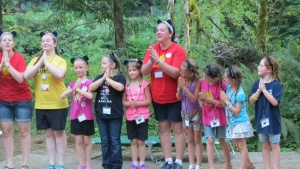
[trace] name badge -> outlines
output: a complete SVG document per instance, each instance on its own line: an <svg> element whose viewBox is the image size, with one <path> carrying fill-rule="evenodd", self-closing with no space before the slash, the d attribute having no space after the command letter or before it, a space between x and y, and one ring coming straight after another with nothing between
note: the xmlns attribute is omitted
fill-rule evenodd
<svg viewBox="0 0 300 169"><path fill-rule="evenodd" d="M154 74L155 78L162 78L163 76L163 72L161 71L155 71Z"/></svg>
<svg viewBox="0 0 300 169"><path fill-rule="evenodd" d="M86 120L86 116L83 114L79 116L78 117L79 122L81 122L85 120Z"/></svg>
<svg viewBox="0 0 300 169"><path fill-rule="evenodd" d="M185 120L184 122L186 127L189 127L189 120Z"/></svg>
<svg viewBox="0 0 300 169"><path fill-rule="evenodd" d="M269 118L264 118L260 120L261 124L262 129L263 128L269 126Z"/></svg>
<svg viewBox="0 0 300 169"><path fill-rule="evenodd" d="M108 106L104 106L103 109L103 114L105 114L110 115L111 113L111 107Z"/></svg>
<svg viewBox="0 0 300 169"><path fill-rule="evenodd" d="M49 85L47 84L41 84L41 90L44 91L49 91Z"/></svg>
<svg viewBox="0 0 300 169"><path fill-rule="evenodd" d="M85 92L87 91L87 87L85 86L84 86L80 89Z"/></svg>
<svg viewBox="0 0 300 169"><path fill-rule="evenodd" d="M232 132L231 126L227 126L226 129L226 134L227 136L231 136Z"/></svg>
<svg viewBox="0 0 300 169"><path fill-rule="evenodd" d="M220 126L220 122L219 119L215 119L210 121L211 127L219 127Z"/></svg>
<svg viewBox="0 0 300 169"><path fill-rule="evenodd" d="M144 117L139 117L135 119L137 125L138 124L145 122L145 121Z"/></svg>

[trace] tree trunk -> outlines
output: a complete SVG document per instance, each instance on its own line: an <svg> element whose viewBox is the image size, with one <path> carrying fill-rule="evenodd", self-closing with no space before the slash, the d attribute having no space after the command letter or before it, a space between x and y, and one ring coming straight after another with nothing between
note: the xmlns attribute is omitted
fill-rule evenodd
<svg viewBox="0 0 300 169"><path fill-rule="evenodd" d="M257 42L257 49L262 52L264 53L266 50L266 36L267 22L268 18L267 7L267 0L258 0L259 2L260 8L259 6L258 16L257 33L257 38L256 36Z"/></svg>
<svg viewBox="0 0 300 169"><path fill-rule="evenodd" d="M168 6L167 4L168 12L168 19L170 19L173 23L174 21L175 12L174 7L174 0L168 0Z"/></svg>
<svg viewBox="0 0 300 169"><path fill-rule="evenodd" d="M184 5L184 26L185 24L184 31L185 43L184 47L187 54L188 56L190 52L190 43L189 28L189 0L185 0Z"/></svg>
<svg viewBox="0 0 300 169"><path fill-rule="evenodd" d="M114 20L115 38L115 46L117 50L119 57L121 57L125 55L125 47L124 32L123 17L124 13L123 4L123 0L114 0Z"/></svg>
<svg viewBox="0 0 300 169"><path fill-rule="evenodd" d="M0 30L4 31L3 30L3 2L4 1L0 0Z"/></svg>

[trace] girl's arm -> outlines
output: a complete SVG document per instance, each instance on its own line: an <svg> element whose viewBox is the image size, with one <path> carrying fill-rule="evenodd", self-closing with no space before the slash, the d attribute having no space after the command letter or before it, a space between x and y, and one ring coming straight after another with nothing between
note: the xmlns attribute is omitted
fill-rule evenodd
<svg viewBox="0 0 300 169"><path fill-rule="evenodd" d="M126 99L126 94L124 91L122 98L122 102L123 106L128 107L130 106L130 101L129 103Z"/></svg>
<svg viewBox="0 0 300 169"><path fill-rule="evenodd" d="M254 92L250 98L249 96L249 103L252 105L254 105L258 99L259 95L260 95L261 91L259 88L255 93Z"/></svg>
<svg viewBox="0 0 300 169"><path fill-rule="evenodd" d="M104 83L106 74L105 72L103 76L101 76L103 77L93 82L89 85L89 91L94 92L100 87L98 86L100 86Z"/></svg>
<svg viewBox="0 0 300 169"><path fill-rule="evenodd" d="M33 78L34 76L43 65L43 62L41 57L36 64L35 64L31 67L26 69L24 73L24 78L27 80Z"/></svg>
<svg viewBox="0 0 300 169"><path fill-rule="evenodd" d="M84 91L81 89L76 87L75 90L75 91L81 95L82 96L86 98L91 99L93 98L93 93L92 92Z"/></svg>
<svg viewBox="0 0 300 169"><path fill-rule="evenodd" d="M75 89L72 89L69 85L68 88L60 95L60 99L64 99L71 94L74 90Z"/></svg>
<svg viewBox="0 0 300 169"><path fill-rule="evenodd" d="M137 105L135 106L149 106L151 103L152 98L151 97L150 89L149 84L145 89L146 100L142 101L137 101Z"/></svg>
<svg viewBox="0 0 300 169"><path fill-rule="evenodd" d="M187 87L185 86L183 89L184 92L185 90L185 94L186 93L189 100L194 103L198 101L198 95L200 87L200 81L198 80L196 84L196 87L194 93L191 93Z"/></svg>
<svg viewBox="0 0 300 169"><path fill-rule="evenodd" d="M265 89L263 90L262 91L262 92L270 103L274 106L277 106L279 103L280 102L271 95L273 94L271 94Z"/></svg>
<svg viewBox="0 0 300 169"><path fill-rule="evenodd" d="M23 73L21 73L11 66L10 63L5 63L5 65L7 69L10 73L13 78L19 83L23 83L24 79Z"/></svg>
<svg viewBox="0 0 300 169"><path fill-rule="evenodd" d="M236 116L240 114L242 106L242 103L238 102L237 102L235 107L231 104L228 96L224 91L221 91L221 97L222 101L226 104L227 108L235 115L236 115Z"/></svg>
<svg viewBox="0 0 300 169"><path fill-rule="evenodd" d="M59 68L53 65L48 61L45 59L44 60L45 68L46 66L48 70L55 78L60 79L65 77L66 73L66 69Z"/></svg>
<svg viewBox="0 0 300 169"><path fill-rule="evenodd" d="M106 78L107 83L112 87L118 91L123 91L124 89L124 85L121 83L115 81L108 76Z"/></svg>

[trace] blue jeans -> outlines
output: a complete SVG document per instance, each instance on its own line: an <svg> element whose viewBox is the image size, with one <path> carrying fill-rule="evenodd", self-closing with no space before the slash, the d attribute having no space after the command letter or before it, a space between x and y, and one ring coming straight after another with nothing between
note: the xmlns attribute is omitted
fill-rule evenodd
<svg viewBox="0 0 300 169"><path fill-rule="evenodd" d="M123 164L122 153L120 136L121 134L122 122L122 118L115 118L109 119L97 118L97 122L100 133L101 142L102 156L102 167L105 169L121 169Z"/></svg>

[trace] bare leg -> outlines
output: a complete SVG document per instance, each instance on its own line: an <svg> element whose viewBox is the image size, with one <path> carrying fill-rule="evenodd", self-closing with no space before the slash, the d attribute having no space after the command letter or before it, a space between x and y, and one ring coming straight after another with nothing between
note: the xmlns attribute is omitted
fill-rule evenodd
<svg viewBox="0 0 300 169"><path fill-rule="evenodd" d="M135 162L133 163L137 162L137 157L138 159L137 155L138 157L138 143L137 139L132 139L131 142L131 150L132 162Z"/></svg>
<svg viewBox="0 0 300 169"><path fill-rule="evenodd" d="M271 143L273 158L274 169L279 169L280 167L280 145L278 142L277 144Z"/></svg>
<svg viewBox="0 0 300 169"><path fill-rule="evenodd" d="M145 162L146 150L146 148L145 141L138 140L138 144L139 156L141 162Z"/></svg>
<svg viewBox="0 0 300 169"><path fill-rule="evenodd" d="M264 161L264 165L265 169L271 169L271 161L270 146L270 142L268 141L264 142L262 144L262 152Z"/></svg>
<svg viewBox="0 0 300 169"><path fill-rule="evenodd" d="M85 155L86 165L91 165L92 151L91 137L89 136L83 136L84 140L85 150Z"/></svg>
<svg viewBox="0 0 300 169"><path fill-rule="evenodd" d="M22 161L22 166L24 165L28 165L30 153L31 145L31 137L30 128L31 122L18 122L18 126L21 139L22 153L23 163Z"/></svg>
<svg viewBox="0 0 300 169"><path fill-rule="evenodd" d="M76 145L76 151L78 160L81 165L82 165L86 164L84 162L84 147L83 143L84 139L83 141L83 136L81 135L75 135Z"/></svg>
<svg viewBox="0 0 300 169"><path fill-rule="evenodd" d="M197 165L201 166L202 164L203 147L202 140L202 130L198 130L200 131L194 131L194 140L196 147L196 153Z"/></svg>
<svg viewBox="0 0 300 169"><path fill-rule="evenodd" d="M171 152L171 148L172 144L170 135L171 127L171 123L169 121L165 120L164 121L160 121L158 122L160 130L160 139L163 153L165 158L172 158Z"/></svg>
<svg viewBox="0 0 300 169"><path fill-rule="evenodd" d="M189 163L190 165L194 165L195 163L195 147L194 132L192 129L185 129L185 132L188 139L188 151Z"/></svg>
<svg viewBox="0 0 300 169"><path fill-rule="evenodd" d="M207 155L208 157L209 169L215 169L214 166L214 143L215 145L214 140L214 138L207 138Z"/></svg>
<svg viewBox="0 0 300 169"><path fill-rule="evenodd" d="M55 164L56 154L56 146L55 137L54 133L52 129L46 129L45 133L46 141L46 147L48 156L48 160L49 164Z"/></svg>
<svg viewBox="0 0 300 169"><path fill-rule="evenodd" d="M58 153L58 163L62 165L64 165L66 156L67 148L67 142L65 130L61 130L63 131L54 131L55 138L57 151Z"/></svg>
<svg viewBox="0 0 300 169"><path fill-rule="evenodd" d="M226 160L224 165L223 169L232 169L230 154L229 146L228 145L224 138L219 138L219 141L222 147L225 159Z"/></svg>
<svg viewBox="0 0 300 169"><path fill-rule="evenodd" d="M7 166L11 168L15 167L14 166L13 160L14 144L13 140L14 132L14 122L12 121L10 122L1 122L2 133L2 137L4 148L5 153L6 157Z"/></svg>
<svg viewBox="0 0 300 169"><path fill-rule="evenodd" d="M174 132L175 139L176 155L176 159L180 159L181 160L183 159L183 155L186 147L186 143L185 134L184 134L182 122L171 122L172 128Z"/></svg>

